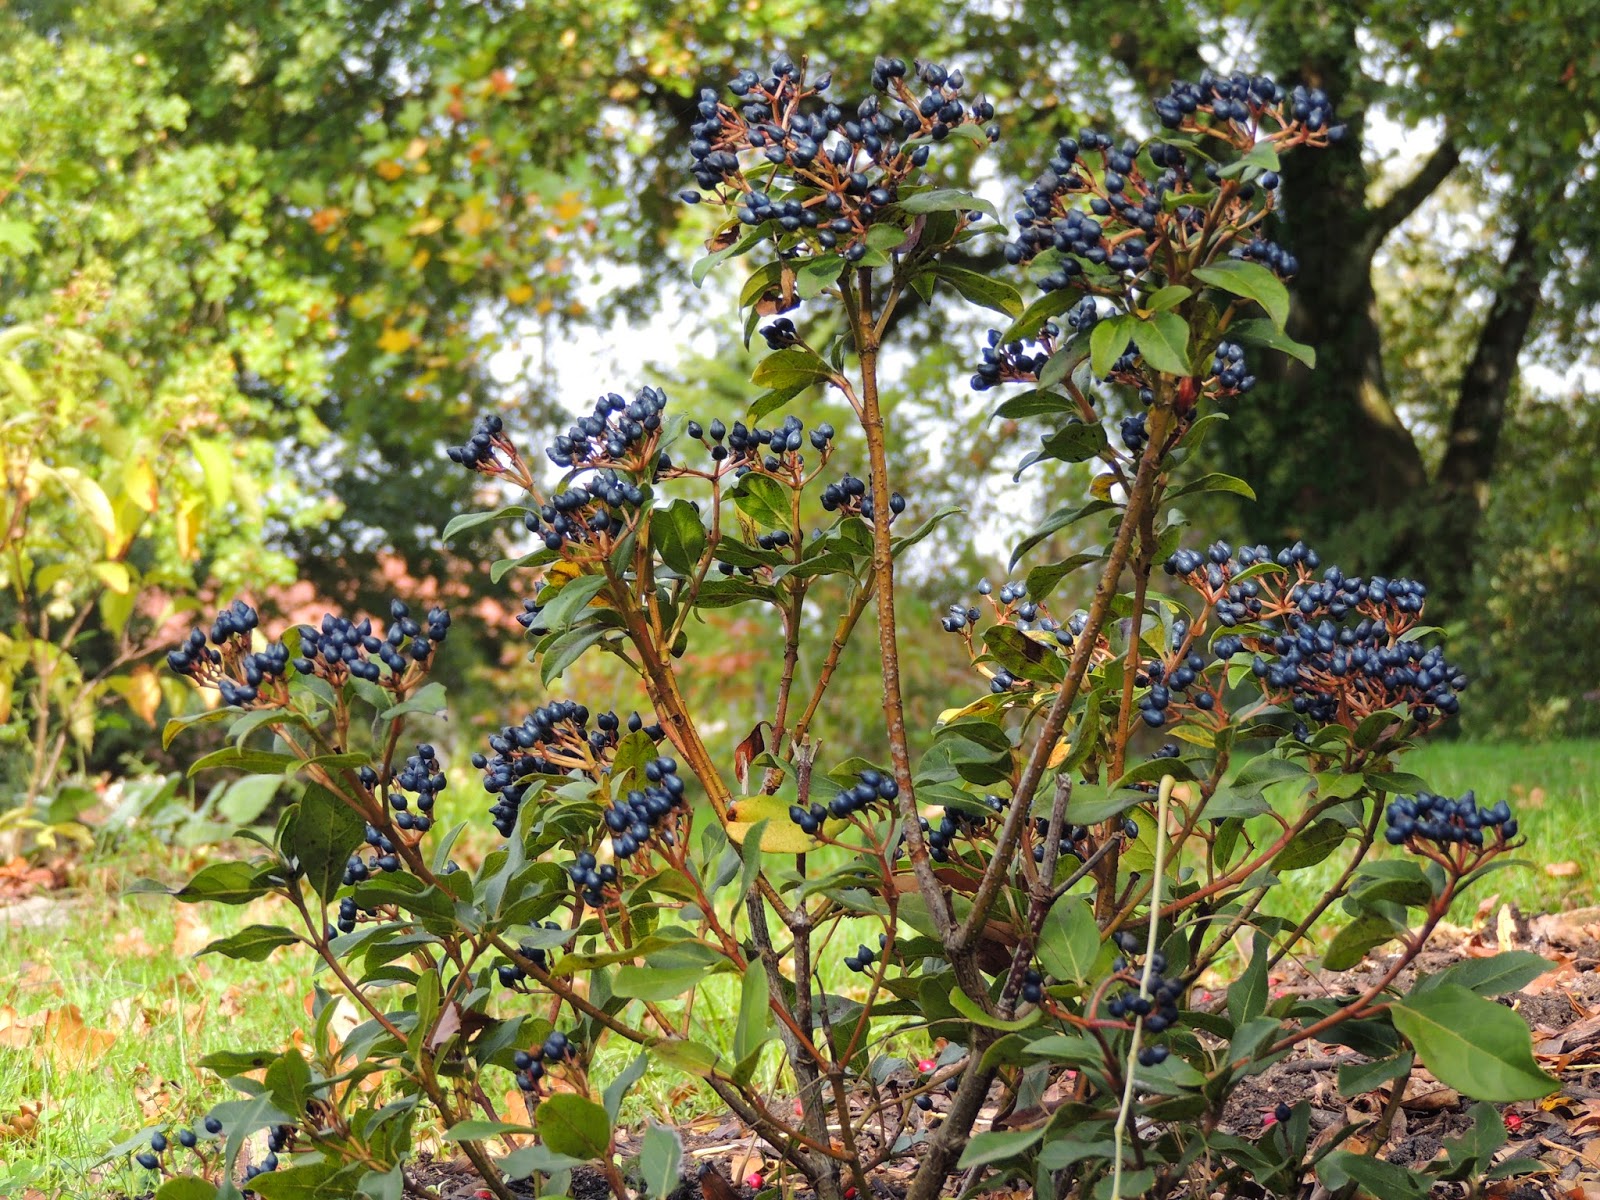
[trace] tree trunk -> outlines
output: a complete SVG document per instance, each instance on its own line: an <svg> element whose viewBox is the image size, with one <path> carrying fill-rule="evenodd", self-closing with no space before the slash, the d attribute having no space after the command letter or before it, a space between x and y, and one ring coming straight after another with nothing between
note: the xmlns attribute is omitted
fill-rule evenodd
<svg viewBox="0 0 1600 1200"><path fill-rule="evenodd" d="M1394 567L1416 565L1432 585L1434 594L1447 610L1462 600L1469 590L1478 528L1482 517L1517 374L1518 364L1542 291L1536 241L1525 224L1517 228L1504 261L1501 285L1476 343L1473 356L1460 383L1442 461L1425 502L1392 552Z"/></svg>
<svg viewBox="0 0 1600 1200"><path fill-rule="evenodd" d="M1393 517L1426 490L1427 476L1417 445L1389 403L1382 364L1382 345L1371 278L1372 258L1383 231L1379 215L1367 202L1368 172L1361 158L1362 120L1351 88L1361 77L1353 20L1335 15L1309 35L1302 34L1304 15L1296 15L1282 30L1270 29L1263 41L1286 56L1286 79L1326 90L1349 129L1344 140L1324 150L1299 152L1285 156L1278 237L1299 259L1290 334L1317 349L1316 370L1265 351L1258 359L1263 386L1239 407L1231 440L1237 468L1255 487L1259 500L1242 514L1249 537L1271 543L1298 537L1312 538L1351 570L1380 562L1393 535Z"/></svg>

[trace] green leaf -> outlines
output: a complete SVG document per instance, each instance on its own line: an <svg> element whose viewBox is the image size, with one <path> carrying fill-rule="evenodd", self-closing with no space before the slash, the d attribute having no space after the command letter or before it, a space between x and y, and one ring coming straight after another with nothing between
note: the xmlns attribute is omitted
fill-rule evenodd
<svg viewBox="0 0 1600 1200"><path fill-rule="evenodd" d="M1084 982L1091 978L1101 947L1101 934L1088 901L1077 897L1067 897L1055 903L1046 916L1039 934L1038 957L1050 975L1061 981Z"/></svg>
<svg viewBox="0 0 1600 1200"><path fill-rule="evenodd" d="M1343 841L1348 831L1341 821L1331 818L1321 818L1299 832L1272 861L1271 869L1276 872L1298 870L1317 864L1331 855Z"/></svg>
<svg viewBox="0 0 1600 1200"><path fill-rule="evenodd" d="M969 1169L979 1167L1016 1158L1029 1150L1044 1137L1045 1127L1041 1125L1033 1129L988 1131L976 1135L969 1140L958 1162L958 1168Z"/></svg>
<svg viewBox="0 0 1600 1200"><path fill-rule="evenodd" d="M281 775L290 767L299 767L301 760L292 755L227 745L200 758L191 765L187 773L189 778L193 778L202 771L214 768L226 768L253 775Z"/></svg>
<svg viewBox="0 0 1600 1200"><path fill-rule="evenodd" d="M1040 389L1034 389L1009 398L996 407L990 419L1017 419L1038 416L1052 416L1077 412L1076 406L1071 399L1059 393Z"/></svg>
<svg viewBox="0 0 1600 1200"><path fill-rule="evenodd" d="M766 356L756 367L751 377L752 382L762 387L776 389L791 387L805 387L830 378L833 373L824 360L813 351L803 347L795 346L778 350Z"/></svg>
<svg viewBox="0 0 1600 1200"><path fill-rule="evenodd" d="M1151 312L1169 311L1193 295L1192 289L1182 285L1168 285L1158 289L1147 298L1143 306L1147 310Z"/></svg>
<svg viewBox="0 0 1600 1200"><path fill-rule="evenodd" d="M1246 345L1253 345L1277 350L1293 357L1309 368L1314 369L1316 364L1316 352L1313 348L1290 338L1276 327L1271 321L1262 318L1231 322L1227 331L1230 338Z"/></svg>
<svg viewBox="0 0 1600 1200"><path fill-rule="evenodd" d="M1027 593L1036 601L1044 601L1052 594L1063 578L1085 565L1100 561L1103 555L1096 553L1079 553L1057 563L1038 566L1030 570L1026 578Z"/></svg>
<svg viewBox="0 0 1600 1200"><path fill-rule="evenodd" d="M1337 1084L1340 1094L1348 1098L1372 1091L1391 1081L1408 1077L1414 1065L1414 1057L1409 1051L1399 1055L1374 1062L1342 1065L1338 1071Z"/></svg>
<svg viewBox="0 0 1600 1200"><path fill-rule="evenodd" d="M1238 495L1254 501L1257 496L1247 482L1234 476L1218 472L1206 474L1171 493L1169 499L1174 500L1191 494L1226 493Z"/></svg>
<svg viewBox="0 0 1600 1200"><path fill-rule="evenodd" d="M1395 1028L1413 1044L1425 1066L1441 1082L1472 1098L1500 1102L1539 1099L1555 1090L1559 1082L1542 1072L1533 1059L1531 1037L1526 1023L1512 1010L1476 994L1458 984L1442 984L1391 1003L1390 1012Z"/></svg>
<svg viewBox="0 0 1600 1200"><path fill-rule="evenodd" d="M215 953L231 958L254 962L264 961L279 947L300 943L301 937L287 927L254 925L249 926L230 936L212 941L200 951L200 955Z"/></svg>
<svg viewBox="0 0 1600 1200"><path fill-rule="evenodd" d="M1024 307L1020 292L1008 282L965 268L939 263L934 268L938 277L949 283L969 302L1014 318L1022 314Z"/></svg>
<svg viewBox="0 0 1600 1200"><path fill-rule="evenodd" d="M1041 439L1044 456L1068 463L1082 462L1098 456L1108 446L1108 438L1104 427L1097 423L1088 423L1073 421Z"/></svg>
<svg viewBox="0 0 1600 1200"><path fill-rule="evenodd" d="M657 510L651 515L650 530L656 552L663 562L681 575L687 576L693 573L707 544L707 535L698 512L692 503L683 499L676 499L667 508Z"/></svg>
<svg viewBox="0 0 1600 1200"><path fill-rule="evenodd" d="M697 986L714 972L715 967L703 965L664 968L626 965L619 967L612 989L617 996L646 1001L659 1001L672 999Z"/></svg>
<svg viewBox="0 0 1600 1200"><path fill-rule="evenodd" d="M680 1183L683 1148L681 1140L676 1131L652 1122L643 1139L639 1157L640 1169L647 1194L655 1200L664 1200L677 1189Z"/></svg>
<svg viewBox="0 0 1600 1200"><path fill-rule="evenodd" d="M1238 979L1227 988L1227 1011L1237 1031L1265 1012L1268 996L1267 965L1269 956L1266 936L1257 930L1253 938L1250 962Z"/></svg>
<svg viewBox="0 0 1600 1200"><path fill-rule="evenodd" d="M742 1063L758 1050L770 1038L772 1031L769 1001L769 986L766 971L753 962L743 974L740 1003L734 1038L734 1060Z"/></svg>
<svg viewBox="0 0 1600 1200"><path fill-rule="evenodd" d="M606 581L604 575L581 575L568 581L541 609L540 618L550 633L558 633L567 629L577 617L605 587Z"/></svg>
<svg viewBox="0 0 1600 1200"><path fill-rule="evenodd" d="M1156 371L1173 376L1187 376L1191 373L1188 350L1189 327L1176 313L1164 312L1136 322L1130 333L1144 361Z"/></svg>
<svg viewBox="0 0 1600 1200"><path fill-rule="evenodd" d="M904 197L898 202L902 211L912 214L920 214L944 211L980 211L995 220L999 220L998 212L991 203L961 190L952 188L935 188Z"/></svg>
<svg viewBox="0 0 1600 1200"><path fill-rule="evenodd" d="M602 625L585 625L567 631L549 643L540 657L540 672L542 685L547 686L558 677L589 648L604 638L608 630Z"/></svg>
<svg viewBox="0 0 1600 1200"><path fill-rule="evenodd" d="M318 783L308 783L302 801L291 809L282 833L281 848L285 854L298 862L299 870L317 895L327 902L342 884L343 874L350 857L362 843L365 827L363 819L330 790Z"/></svg>
<svg viewBox="0 0 1600 1200"><path fill-rule="evenodd" d="M185 730L192 727L228 720L238 715L239 709L231 707L224 707L179 717L170 718L163 727L162 742L163 749L168 749L177 736Z"/></svg>
<svg viewBox="0 0 1600 1200"><path fill-rule="evenodd" d="M1231 294L1254 301L1266 311L1274 326L1281 332L1289 316L1289 298L1287 289L1271 270L1257 263L1239 259L1222 259L1208 266L1196 268L1192 273L1195 278Z"/></svg>
<svg viewBox="0 0 1600 1200"><path fill-rule="evenodd" d="M445 1141L462 1142L467 1141L476 1142L499 1136L507 1133L526 1134L534 1132L531 1128L521 1124L494 1120L470 1119L459 1122L448 1129L443 1136Z"/></svg>
<svg viewBox="0 0 1600 1200"><path fill-rule="evenodd" d="M184 1176L168 1179L156 1190L153 1200L214 1200L217 1194L215 1186L208 1181L195 1176Z"/></svg>
<svg viewBox="0 0 1600 1200"><path fill-rule="evenodd" d="M773 477L752 471L740 480L733 493L736 507L758 524L769 529L789 529L793 523L792 502L793 492Z"/></svg>
<svg viewBox="0 0 1600 1200"><path fill-rule="evenodd" d="M813 299L835 283L844 268L844 260L841 255L832 254L806 260L796 271L796 292L802 300Z"/></svg>
<svg viewBox="0 0 1600 1200"><path fill-rule="evenodd" d="M446 525L441 535L441 540L448 542L458 534L477 527L504 519L522 516L532 510L520 505L512 505L493 510L478 511L456 514Z"/></svg>
<svg viewBox="0 0 1600 1200"><path fill-rule="evenodd" d="M949 1000L954 1009L973 1023L985 1027L1010 1032L1022 1031L1038 1023L1042 1018L1042 1010L1036 1008L1022 1018L1012 1019L1003 1019L987 1012L966 994L959 984L953 987L949 993Z"/></svg>
<svg viewBox="0 0 1600 1200"><path fill-rule="evenodd" d="M172 892L154 881L140 880L129 891L135 893L159 892L170 895L181 902L190 903L203 901L235 905L247 903L267 894L271 889L265 884L263 868L243 861L234 860L215 863L203 868L182 887Z"/></svg>
<svg viewBox="0 0 1600 1200"><path fill-rule="evenodd" d="M618 1076L605 1089L602 1096L603 1104L610 1119L614 1123L617 1119L621 1104L630 1090L645 1075L649 1062L648 1055L641 1051Z"/></svg>
<svg viewBox="0 0 1600 1200"><path fill-rule="evenodd" d="M1123 353L1132 337L1133 326L1137 324L1137 319L1127 314L1120 314L1112 318L1101 320L1094 327L1090 336L1090 353L1091 371L1097 377L1103 378L1108 375L1116 361Z"/></svg>
<svg viewBox="0 0 1600 1200"><path fill-rule="evenodd" d="M604 1108L590 1100L572 1093L556 1093L542 1100L535 1113L535 1121L544 1144L555 1152L590 1161L602 1158L611 1152L611 1125Z"/></svg>
<svg viewBox="0 0 1600 1200"><path fill-rule="evenodd" d="M1352 1181L1377 1200L1425 1200L1431 1189L1422 1177L1407 1169L1385 1161L1345 1150L1338 1150L1328 1154L1316 1164L1317 1176L1330 1191L1338 1192Z"/></svg>
<svg viewBox="0 0 1600 1200"><path fill-rule="evenodd" d="M1033 338L1051 318L1065 313L1079 301L1080 293L1073 289L1068 288L1045 293L1028 305L1020 317L1002 334L1001 341L1005 343Z"/></svg>
<svg viewBox="0 0 1600 1200"><path fill-rule="evenodd" d="M1462 986L1481 996L1491 997L1518 991L1553 968L1551 962L1539 954L1529 951L1508 951L1486 958L1461 960L1437 974L1420 979L1413 990L1421 992L1447 984Z"/></svg>
<svg viewBox="0 0 1600 1200"><path fill-rule="evenodd" d="M1402 934L1405 929L1397 929L1394 923L1386 917L1375 913L1363 913L1338 932L1330 944L1323 961L1324 967L1331 971L1344 971L1356 966L1372 948L1383 944Z"/></svg>

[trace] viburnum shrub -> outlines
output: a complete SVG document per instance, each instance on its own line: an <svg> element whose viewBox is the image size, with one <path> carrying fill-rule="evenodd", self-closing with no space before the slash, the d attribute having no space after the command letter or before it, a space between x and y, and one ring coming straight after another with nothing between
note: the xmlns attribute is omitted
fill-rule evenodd
<svg viewBox="0 0 1600 1200"><path fill-rule="evenodd" d="M199 1128L144 1136L138 1161L161 1172L197 1171L219 1195L431 1195L409 1151L420 1128L443 1130L502 1198L518 1179L558 1195L581 1163L596 1166L617 1196L665 1196L679 1185L682 1146L659 1125L618 1150L619 1106L648 1070L694 1074L782 1161L769 1193L868 1197L881 1167L902 1166L914 1199L1020 1179L1047 1197L1298 1194L1314 1175L1330 1193L1422 1196L1435 1179L1481 1179L1504 1137L1492 1106L1425 1171L1377 1158L1413 1063L1480 1102L1528 1099L1550 1091L1519 1017L1494 1001L1544 969L1536 955L1511 953L1422 974L1416 957L1455 899L1518 844L1507 805L1431 795L1396 759L1456 712L1466 681L1431 642L1421 583L1344 574L1303 545L1188 548L1176 505L1197 493L1250 491L1202 464L1232 405L1249 403L1257 354L1312 355L1284 333L1293 256L1267 239L1280 157L1342 136L1323 94L1242 75L1177 84L1155 107L1162 133L1140 144L1089 131L1066 139L1024 195L999 273L974 273L948 255L995 227L991 206L932 177L934 152L981 147L999 134L958 70L880 59L864 101L834 104L829 83L785 59L700 95L688 199L728 213L694 275L754 255L740 303L770 347L741 420L678 413L660 390L604 396L544 451L562 475L550 489L523 439L489 415L449 457L517 494L513 505L451 522L514 521L533 548L493 569L537 582L518 617L548 688L583 654L609 650L639 679L650 712L608 712L554 692L530 697L474 756L497 846L469 871L451 859L460 832L433 825L444 760L407 727L444 703L429 673L450 628L446 612L326 619L265 642L253 611L236 603L171 655L172 668L220 692L231 741L196 765L303 776L305 789L252 860L215 862L174 894L187 903L286 899L301 927L253 926L209 949L254 961L293 946L321 960L311 1037L282 1051L223 1051L204 1060L242 1093ZM1090 498L1051 514L1016 559L1072 525L1089 550L954 600L942 623L975 679L925 737L906 728L895 603L898 561L948 513L918 514L891 477L880 388L882 340L902 302L949 292L1010 320L982 349L973 387L1025 386L998 410L1046 428L1029 459L1096 464ZM761 712L694 711L678 663L704 629L695 614L730 607L772 610L782 681ZM1268 1128L1226 1124L1229 1097L1268 1066L1310 1041L1353 1051L1338 1080L1346 1096L1390 1087L1376 1121L1312 1128L1309 1102L1281 1106ZM834 760L813 732L844 648L865 618L875 630L882 676L881 758ZM1337 971L1398 942L1365 980L1310 999L1268 991L1268 971L1293 955ZM1322 898L1296 917L1262 911L1281 878L1335 860ZM774 415L813 388L833 389L858 417L850 431ZM720 763L705 740L710 721L766 731ZM730 1003L731 1037L715 1045L695 1016L695 994ZM597 1071L597 1048L637 1046L625 1070ZM1067 579L1083 580L1087 609L1052 607ZM515 1086L533 1115L524 1127L495 1102ZM1024 266L1043 293L1029 305L1008 278ZM1324 947L1308 940L1335 911L1341 926ZM1219 995L1195 987L1203 972L1232 978Z"/></svg>

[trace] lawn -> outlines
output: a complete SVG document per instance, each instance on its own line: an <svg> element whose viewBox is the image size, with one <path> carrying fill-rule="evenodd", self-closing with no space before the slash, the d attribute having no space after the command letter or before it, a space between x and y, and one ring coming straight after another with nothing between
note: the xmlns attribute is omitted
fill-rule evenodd
<svg viewBox="0 0 1600 1200"><path fill-rule="evenodd" d="M181 873L148 842L98 857L80 870L80 888L29 906L27 920L0 921L0 959L8 967L0 984L0 1196L23 1200L140 1194L149 1178L121 1161L95 1170L107 1148L148 1124L192 1121L224 1092L193 1065L208 1051L274 1046L305 1025L306 955L279 954L259 965L193 954L207 942L253 920L283 920L260 908L191 910L161 898L124 895L132 880L155 871ZM1449 795L1474 787L1482 800L1509 799L1527 835L1530 866L1500 874L1491 886L1529 912L1594 903L1600 896L1600 869L1591 828L1600 807L1600 746L1594 743L1482 744L1443 742L1418 752L1405 765ZM662 1088L641 1094L638 1103L658 1116L668 1107L677 1119L706 1109L703 1098L666 1080ZM1317 884L1307 871L1273 900L1280 911L1293 911ZM720 1007L708 996L700 1010L715 1015ZM720 1031L707 1024L706 1037L718 1040Z"/></svg>

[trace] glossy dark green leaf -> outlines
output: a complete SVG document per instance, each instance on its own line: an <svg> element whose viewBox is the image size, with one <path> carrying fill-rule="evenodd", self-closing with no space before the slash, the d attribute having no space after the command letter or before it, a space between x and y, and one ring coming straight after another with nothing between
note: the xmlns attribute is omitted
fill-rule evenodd
<svg viewBox="0 0 1600 1200"><path fill-rule="evenodd" d="M1254 301L1261 306L1277 329L1282 330L1287 320L1289 309L1288 290L1272 271L1261 264L1240 259L1222 259L1208 266L1197 268L1192 272L1195 278L1231 294Z"/></svg>
<svg viewBox="0 0 1600 1200"><path fill-rule="evenodd" d="M1022 314L1024 307L1020 292L1010 283L1002 279L965 268L939 262L935 269L937 276L954 287L963 298L974 304L1016 318Z"/></svg>
<svg viewBox="0 0 1600 1200"><path fill-rule="evenodd" d="M1189 347L1189 327L1175 312L1157 313L1147 320L1136 321L1130 331L1142 358L1154 371L1173 376L1186 376L1190 374Z"/></svg>
<svg viewBox="0 0 1600 1200"><path fill-rule="evenodd" d="M590 1161L600 1159L610 1152L611 1125L604 1108L584 1097L571 1093L556 1093L545 1098L535 1111L535 1121L544 1144L555 1152Z"/></svg>
<svg viewBox="0 0 1600 1200"><path fill-rule="evenodd" d="M328 901L342 885L343 873L350 857L362 843L366 822L327 787L311 782L306 787L303 798L292 810L284 828L281 847L283 853L297 862L301 875L321 899Z"/></svg>
<svg viewBox="0 0 1600 1200"><path fill-rule="evenodd" d="M1444 983L1393 1002L1389 1011L1396 1028L1412 1043L1424 1065L1441 1082L1474 1099L1508 1102L1541 1098L1555 1090L1559 1082L1540 1070L1533 1057L1530 1030L1519 1014L1458 984Z"/></svg>

